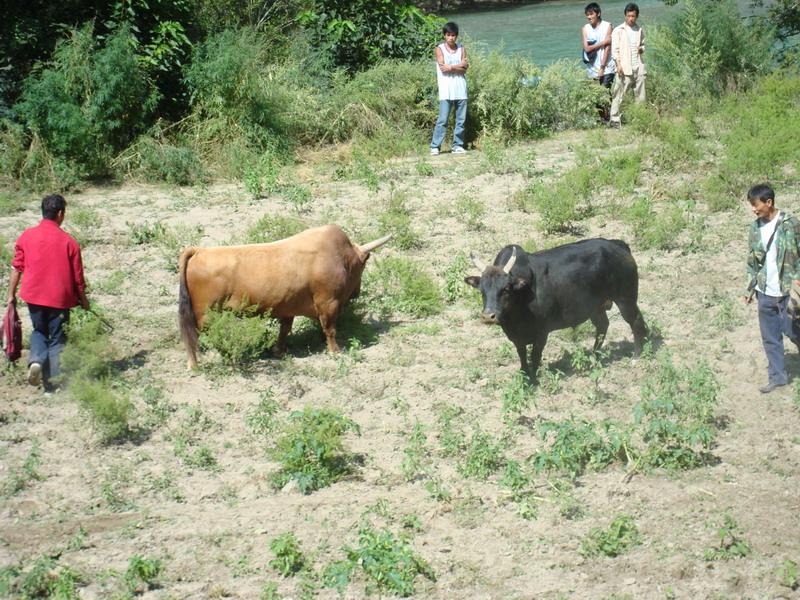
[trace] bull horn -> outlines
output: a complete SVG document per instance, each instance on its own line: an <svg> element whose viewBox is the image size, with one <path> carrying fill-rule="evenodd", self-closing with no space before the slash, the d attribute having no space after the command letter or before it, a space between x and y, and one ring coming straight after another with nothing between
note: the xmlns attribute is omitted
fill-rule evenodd
<svg viewBox="0 0 800 600"><path fill-rule="evenodd" d="M472 252L470 252L470 258L477 269L482 273L487 267L486 263L484 262Z"/></svg>
<svg viewBox="0 0 800 600"><path fill-rule="evenodd" d="M359 246L360 251L365 254L370 252L386 243L393 238L393 233L386 236L363 245Z"/></svg>
<svg viewBox="0 0 800 600"><path fill-rule="evenodd" d="M503 273L509 274L515 263L517 256L516 252L516 248L513 248L511 256L503 268Z"/></svg>

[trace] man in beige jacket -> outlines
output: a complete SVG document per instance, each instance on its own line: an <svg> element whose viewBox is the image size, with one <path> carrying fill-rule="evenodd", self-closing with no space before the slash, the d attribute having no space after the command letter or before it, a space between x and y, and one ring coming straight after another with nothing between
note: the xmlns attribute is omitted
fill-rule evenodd
<svg viewBox="0 0 800 600"><path fill-rule="evenodd" d="M629 3L624 8L625 21L613 30L612 37L612 53L616 66L617 74L612 91L612 101L609 126L619 128L621 121L620 107L625 93L630 86L634 86L635 98L636 102L643 102L645 98L645 88L646 68L641 59L641 55L644 50L644 34L642 29L637 23L640 8L634 3Z"/></svg>

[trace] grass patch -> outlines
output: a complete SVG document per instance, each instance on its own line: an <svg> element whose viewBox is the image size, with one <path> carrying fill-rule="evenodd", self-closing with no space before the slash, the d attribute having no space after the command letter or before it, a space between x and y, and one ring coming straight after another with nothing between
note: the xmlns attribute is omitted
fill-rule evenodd
<svg viewBox="0 0 800 600"><path fill-rule="evenodd" d="M750 544L743 538L744 532L733 517L726 512L723 517L722 523L717 526L716 530L717 544L711 548L704 550L704 557L705 561L728 560L747 557L752 551Z"/></svg>
<svg viewBox="0 0 800 600"><path fill-rule="evenodd" d="M637 545L641 544L642 540L635 523L632 517L627 515L618 515L611 523L607 529L599 528L592 528L582 542L580 551L583 556L590 557L604 556L612 558L624 554Z"/></svg>
<svg viewBox="0 0 800 600"><path fill-rule="evenodd" d="M301 549L299 541L293 532L288 532L272 539L269 546L276 558L269 561L269 566L278 571L282 576L287 577L295 574L301 571L306 565L307 561Z"/></svg>
<svg viewBox="0 0 800 600"><path fill-rule="evenodd" d="M421 318L438 314L443 307L440 291L433 278L423 271L412 261L399 257L386 257L376 261L374 269L365 271L363 278L362 293L366 292L366 304L381 315L388 316L399 313Z"/></svg>
<svg viewBox="0 0 800 600"><path fill-rule="evenodd" d="M290 217L265 215L248 228L246 232L242 243L247 244L254 244L267 243L284 239L290 237L307 229L306 223L298 218Z"/></svg>

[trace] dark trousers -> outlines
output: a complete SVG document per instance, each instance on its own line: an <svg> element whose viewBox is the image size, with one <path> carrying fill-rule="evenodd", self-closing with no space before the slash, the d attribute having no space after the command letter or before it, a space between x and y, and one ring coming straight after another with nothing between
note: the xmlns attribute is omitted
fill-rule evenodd
<svg viewBox="0 0 800 600"><path fill-rule="evenodd" d="M29 363L39 363L42 367L42 371L44 386L48 388L50 379L58 377L60 373L60 355L66 343L66 334L64 330L64 325L69 322L70 309L60 309L30 304L28 308L33 328L30 339L30 348Z"/></svg>
<svg viewBox="0 0 800 600"><path fill-rule="evenodd" d="M789 296L773 297L757 292L759 324L762 342L768 361L768 375L770 383L784 384L789 382L789 378L784 363L784 347L783 336L785 335L796 344L800 341L800 331L795 323L788 315L787 310Z"/></svg>

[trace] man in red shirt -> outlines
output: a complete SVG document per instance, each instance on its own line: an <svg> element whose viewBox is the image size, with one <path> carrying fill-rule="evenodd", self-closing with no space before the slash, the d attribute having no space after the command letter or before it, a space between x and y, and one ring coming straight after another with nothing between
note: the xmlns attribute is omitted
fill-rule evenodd
<svg viewBox="0 0 800 600"><path fill-rule="evenodd" d="M8 303L16 302L16 291L21 278L20 296L27 303L33 327L30 343L28 382L37 387L43 380L45 391L52 389L51 379L55 379L60 373L59 358L66 342L64 326L69 320L69 312L72 307L79 305L88 310L90 305L86 296L80 247L74 238L60 228L65 216L66 202L63 196L55 194L44 197L41 206L43 219L38 225L25 230L16 242L8 295Z"/></svg>

